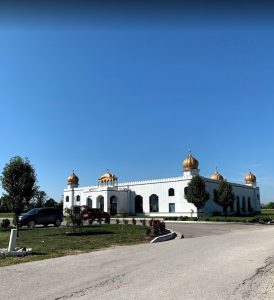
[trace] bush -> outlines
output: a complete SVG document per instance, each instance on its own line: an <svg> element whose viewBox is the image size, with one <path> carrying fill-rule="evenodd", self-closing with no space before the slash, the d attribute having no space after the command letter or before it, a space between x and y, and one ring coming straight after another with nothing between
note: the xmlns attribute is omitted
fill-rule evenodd
<svg viewBox="0 0 274 300"><path fill-rule="evenodd" d="M1 223L1 227L4 228L8 228L10 225L10 220L8 219L3 219Z"/></svg>
<svg viewBox="0 0 274 300"><path fill-rule="evenodd" d="M135 218L132 218L132 224L135 225L136 225L136 221Z"/></svg>
<svg viewBox="0 0 274 300"><path fill-rule="evenodd" d="M144 220L140 220L140 223L144 226L146 226L146 219L142 219Z"/></svg>
<svg viewBox="0 0 274 300"><path fill-rule="evenodd" d="M126 226L129 222L127 219L124 219L123 222Z"/></svg>
<svg viewBox="0 0 274 300"><path fill-rule="evenodd" d="M120 221L117 217L116 222L117 225L118 223L119 225Z"/></svg>
<svg viewBox="0 0 274 300"><path fill-rule="evenodd" d="M198 221L198 218L196 217L193 218L194 221Z"/></svg>

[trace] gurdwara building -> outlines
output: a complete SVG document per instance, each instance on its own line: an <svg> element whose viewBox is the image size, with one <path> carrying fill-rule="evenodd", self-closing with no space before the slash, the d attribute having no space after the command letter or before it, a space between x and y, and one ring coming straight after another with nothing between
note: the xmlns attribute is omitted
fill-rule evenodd
<svg viewBox="0 0 274 300"><path fill-rule="evenodd" d="M199 162L190 153L183 162L183 171L181 176L168 178L139 181L119 183L116 175L107 172L98 179L98 184L94 186L79 186L79 179L74 172L67 179L67 187L64 191L64 197L63 202L64 208L70 208L77 205L86 205L91 208L100 208L108 212L112 215L120 214L131 215L147 215L152 217L161 216L197 216L197 211L196 207L185 199L185 195L186 189L193 176L199 175ZM256 176L249 171L245 177L243 184L228 182L231 184L235 197L234 201L228 209L228 214L252 214L260 212L261 208L260 201L260 190L256 183ZM207 190L209 194L209 199L200 213L211 215L215 213L222 213L224 209L214 201L218 185L224 177L216 170L210 178L202 176Z"/></svg>

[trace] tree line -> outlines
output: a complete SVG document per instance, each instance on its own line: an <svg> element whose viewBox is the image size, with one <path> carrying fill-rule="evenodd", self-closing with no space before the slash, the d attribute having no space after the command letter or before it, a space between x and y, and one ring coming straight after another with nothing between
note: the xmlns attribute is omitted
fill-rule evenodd
<svg viewBox="0 0 274 300"><path fill-rule="evenodd" d="M54 207L58 206L62 208L62 203L58 203L53 199L48 197L45 191L40 190L40 188L37 184L36 172L34 168L31 164L28 158L23 158L19 156L15 156L4 166L0 180L3 188L5 192L0 199L0 210L5 211L14 212L14 221L17 226L18 222L18 218L23 212L36 207Z"/></svg>

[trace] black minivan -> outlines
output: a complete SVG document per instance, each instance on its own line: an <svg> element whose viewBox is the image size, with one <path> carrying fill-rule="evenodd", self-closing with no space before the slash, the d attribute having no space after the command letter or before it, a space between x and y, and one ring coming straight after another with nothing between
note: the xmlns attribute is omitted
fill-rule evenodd
<svg viewBox="0 0 274 300"><path fill-rule="evenodd" d="M41 224L45 226L49 226L47 225L52 224L55 226L59 227L61 224L63 220L63 214L62 210L55 208L35 208L19 216L19 226L27 226L30 228L34 228L36 224Z"/></svg>

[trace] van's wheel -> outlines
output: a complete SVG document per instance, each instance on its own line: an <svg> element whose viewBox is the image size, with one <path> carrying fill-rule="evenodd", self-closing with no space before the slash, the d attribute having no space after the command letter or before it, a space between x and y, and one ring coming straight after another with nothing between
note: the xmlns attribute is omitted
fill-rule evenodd
<svg viewBox="0 0 274 300"><path fill-rule="evenodd" d="M54 224L54 226L59 227L61 224L61 220L59 219L57 219Z"/></svg>
<svg viewBox="0 0 274 300"><path fill-rule="evenodd" d="M35 227L35 221L31 220L33 221L29 221L28 224L28 228L32 228L31 229Z"/></svg>

